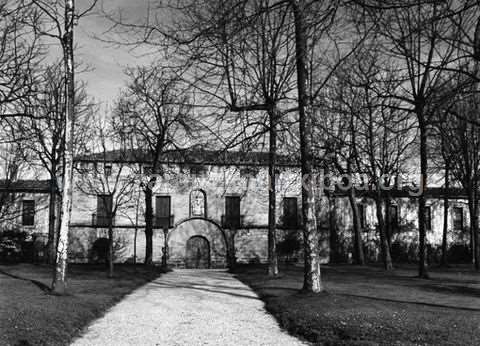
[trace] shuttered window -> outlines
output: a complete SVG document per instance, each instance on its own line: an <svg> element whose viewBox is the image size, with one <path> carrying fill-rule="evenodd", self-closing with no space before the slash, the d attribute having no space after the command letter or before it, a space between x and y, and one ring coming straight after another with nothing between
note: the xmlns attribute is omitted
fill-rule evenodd
<svg viewBox="0 0 480 346"><path fill-rule="evenodd" d="M284 226L288 228L296 228L298 225L298 211L297 198L293 197L285 197L283 200L283 207L284 213L283 218Z"/></svg>
<svg viewBox="0 0 480 346"><path fill-rule="evenodd" d="M225 200L225 226L229 228L239 228L240 226L240 197L238 196L227 196Z"/></svg>
<svg viewBox="0 0 480 346"><path fill-rule="evenodd" d="M170 227L171 204L171 196L157 196L156 199L156 210L155 214L156 218L156 226L163 228L167 228Z"/></svg>
<svg viewBox="0 0 480 346"><path fill-rule="evenodd" d="M22 211L22 225L28 226L32 226L34 225L35 213L35 201L33 200L23 200Z"/></svg>
<svg viewBox="0 0 480 346"><path fill-rule="evenodd" d="M112 195L98 195L97 198L97 220L96 224L100 226L108 226L109 224L109 219L111 218L112 208L112 204L113 200Z"/></svg>
<svg viewBox="0 0 480 346"><path fill-rule="evenodd" d="M431 208L430 206L426 206L425 209L425 224L426 230L431 230L432 228L432 221L431 216L432 218L431 212Z"/></svg>
<svg viewBox="0 0 480 346"><path fill-rule="evenodd" d="M453 229L456 230L463 230L463 208L461 207L454 207L453 210Z"/></svg>

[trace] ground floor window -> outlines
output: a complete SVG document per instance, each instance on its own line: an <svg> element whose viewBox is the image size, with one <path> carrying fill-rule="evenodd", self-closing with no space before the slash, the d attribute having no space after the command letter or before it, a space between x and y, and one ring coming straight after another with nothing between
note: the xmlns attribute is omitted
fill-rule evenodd
<svg viewBox="0 0 480 346"><path fill-rule="evenodd" d="M425 224L426 230L431 230L432 228L431 208L430 206L426 206L425 209Z"/></svg>
<svg viewBox="0 0 480 346"><path fill-rule="evenodd" d="M32 226L34 225L35 213L35 201L33 200L23 200L22 211L22 225L27 226Z"/></svg>
<svg viewBox="0 0 480 346"><path fill-rule="evenodd" d="M454 207L453 210L453 229L456 230L462 230L463 228L463 208L461 207Z"/></svg>
<svg viewBox="0 0 480 346"><path fill-rule="evenodd" d="M283 200L283 223L284 227L291 228L295 228L297 227L298 215L298 211L297 198L295 197L285 197Z"/></svg>

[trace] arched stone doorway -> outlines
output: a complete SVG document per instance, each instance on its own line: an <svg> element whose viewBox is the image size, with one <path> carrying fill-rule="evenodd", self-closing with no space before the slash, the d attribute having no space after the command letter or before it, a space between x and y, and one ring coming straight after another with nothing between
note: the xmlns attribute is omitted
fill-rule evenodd
<svg viewBox="0 0 480 346"><path fill-rule="evenodd" d="M195 269L206 269L210 268L210 245L208 241L205 237L201 236L194 236L187 239L186 249L185 264L186 268Z"/></svg>
<svg viewBox="0 0 480 346"><path fill-rule="evenodd" d="M226 238L224 233L217 223L211 220L203 218L190 218L181 221L168 233L168 266L184 268L191 266L195 263L197 254L201 258L205 258L204 251L207 244L198 238L202 238L208 243L209 260L208 264L210 268L227 268L227 247ZM187 251L187 246L192 246L192 254ZM189 242L191 238L196 238L190 245ZM198 254L198 247L203 246L200 250L200 254ZM199 261L204 263L204 259Z"/></svg>

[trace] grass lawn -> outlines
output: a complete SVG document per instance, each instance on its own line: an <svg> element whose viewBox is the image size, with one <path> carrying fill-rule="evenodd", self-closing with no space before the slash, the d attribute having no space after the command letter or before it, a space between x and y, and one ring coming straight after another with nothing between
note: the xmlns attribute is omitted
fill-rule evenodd
<svg viewBox="0 0 480 346"><path fill-rule="evenodd" d="M322 270L325 292L318 294L304 294L299 292L303 279L303 268L291 266L281 268L281 274L279 278L270 279L265 276L266 268L259 266L247 266L236 269L237 277L252 287L266 303L266 307L277 319L282 327L294 334L319 345L480 345L480 274L472 272L467 268L431 269L431 280L415 278L416 271L414 267L405 267L388 274L376 267L340 266L323 266Z"/></svg>
<svg viewBox="0 0 480 346"><path fill-rule="evenodd" d="M0 265L0 345L67 345L89 322L105 313L106 310L134 289L159 276L159 272L155 272L142 266L119 265L115 267L115 278L109 280L106 276L105 266L83 265L69 265L68 296L56 296L49 294L46 289L50 285L52 270L50 266L40 265L20 264L18 265Z"/></svg>

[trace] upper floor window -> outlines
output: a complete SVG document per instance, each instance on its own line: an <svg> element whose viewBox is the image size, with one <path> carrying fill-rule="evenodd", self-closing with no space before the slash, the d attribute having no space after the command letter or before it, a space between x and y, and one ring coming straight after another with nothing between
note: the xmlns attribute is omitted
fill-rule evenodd
<svg viewBox="0 0 480 346"><path fill-rule="evenodd" d="M426 206L425 209L425 226L426 230L431 230L432 228L432 215L431 206Z"/></svg>
<svg viewBox="0 0 480 346"><path fill-rule="evenodd" d="M366 227L366 208L365 204L358 204L358 209L360 224L361 229L365 229Z"/></svg>
<svg viewBox="0 0 480 346"><path fill-rule="evenodd" d="M171 219L171 196L161 195L156 196L156 210L155 214L156 222L155 222L157 227L168 228L172 226L170 221Z"/></svg>
<svg viewBox="0 0 480 346"><path fill-rule="evenodd" d="M390 205L389 208L388 220L391 227L393 228L397 228L399 225L399 209L398 205Z"/></svg>
<svg viewBox="0 0 480 346"><path fill-rule="evenodd" d="M190 215L192 216L196 216L205 217L206 215L206 196L205 192L199 189L195 190L193 190L190 195Z"/></svg>
<svg viewBox="0 0 480 346"><path fill-rule="evenodd" d="M104 166L104 172L105 176L110 176L112 173L112 165L107 163Z"/></svg>
<svg viewBox="0 0 480 346"><path fill-rule="evenodd" d="M461 207L454 207L453 210L453 229L456 230L463 230L463 208Z"/></svg>
<svg viewBox="0 0 480 346"><path fill-rule="evenodd" d="M283 223L285 227L287 227L294 228L298 226L298 211L297 198L295 197L285 197L283 200Z"/></svg>
<svg viewBox="0 0 480 346"><path fill-rule="evenodd" d="M110 194L103 194L97 196L97 214L96 225L101 226L108 226L111 218L112 218L112 208L113 196Z"/></svg>
<svg viewBox="0 0 480 346"><path fill-rule="evenodd" d="M240 227L240 196L225 196L225 213L224 226L228 228L235 228L235 229Z"/></svg>
<svg viewBox="0 0 480 346"><path fill-rule="evenodd" d="M32 226L34 225L35 213L35 201L33 200L23 200L22 211L22 225L27 226Z"/></svg>
<svg viewBox="0 0 480 346"><path fill-rule="evenodd" d="M199 176L205 173L206 169L205 166L197 164L190 166L190 174L193 176Z"/></svg>

